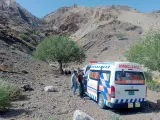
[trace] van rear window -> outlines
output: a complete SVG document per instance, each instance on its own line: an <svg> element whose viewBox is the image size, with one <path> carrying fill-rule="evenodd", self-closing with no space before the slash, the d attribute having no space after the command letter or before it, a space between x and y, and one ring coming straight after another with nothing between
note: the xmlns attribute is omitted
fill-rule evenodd
<svg viewBox="0 0 160 120"><path fill-rule="evenodd" d="M125 72L121 71L117 71L115 74L115 83L118 84L145 84L145 80L144 75L142 72L138 72L124 71Z"/></svg>

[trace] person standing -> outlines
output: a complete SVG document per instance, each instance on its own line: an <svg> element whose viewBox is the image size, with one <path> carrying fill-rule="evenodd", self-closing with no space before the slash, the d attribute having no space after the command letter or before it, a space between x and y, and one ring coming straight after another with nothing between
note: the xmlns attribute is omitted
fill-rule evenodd
<svg viewBox="0 0 160 120"><path fill-rule="evenodd" d="M72 88L71 86L73 94L75 95L76 94L76 90L78 86L77 82L76 78L77 80L77 71L74 71L71 77Z"/></svg>
<svg viewBox="0 0 160 120"><path fill-rule="evenodd" d="M79 67L77 69L78 73L78 75L81 71Z"/></svg>
<svg viewBox="0 0 160 120"><path fill-rule="evenodd" d="M72 66L71 75L74 73L74 68Z"/></svg>
<svg viewBox="0 0 160 120"><path fill-rule="evenodd" d="M84 93L84 89L83 80L83 70L80 70L80 72L77 77L77 81L79 86L79 95L82 99Z"/></svg>

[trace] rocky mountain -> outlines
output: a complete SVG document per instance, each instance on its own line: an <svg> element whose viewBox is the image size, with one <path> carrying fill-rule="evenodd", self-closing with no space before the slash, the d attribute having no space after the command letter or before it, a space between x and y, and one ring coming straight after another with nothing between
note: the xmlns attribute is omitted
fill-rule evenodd
<svg viewBox="0 0 160 120"><path fill-rule="evenodd" d="M22 27L24 27L27 29L25 30L30 29L30 25L34 26L32 27L37 27L38 25L39 20L40 22L39 18L38 18L34 16L25 9L18 4L15 0L0 0L0 16L4 19L2 20L6 19L8 21L2 22L4 21L1 21L2 25L4 23L6 25L8 24L10 28L11 25L12 29L13 29L17 31L21 32L21 30L25 32Z"/></svg>
<svg viewBox="0 0 160 120"><path fill-rule="evenodd" d="M92 59L102 60L106 61L111 60L125 60L124 53L128 46L138 39L141 35L142 34L151 29L156 29L160 28L160 14L157 13L159 12L149 13L143 13L133 8L126 6L113 5L111 6L105 6L91 7L79 6L75 4L75 5L68 7L64 7L60 8L56 11L49 14L44 17L44 19L49 25L50 23L50 29L52 29L51 35L52 34L65 34L69 35L80 45L84 48L87 54L88 58L87 60ZM123 38L119 38L119 36L121 37Z"/></svg>
<svg viewBox="0 0 160 120"><path fill-rule="evenodd" d="M13 81L15 80L21 82L25 81L28 82L35 79L34 75L33 75L36 71L43 64L42 62L40 66L38 62L38 61L35 60L31 58L30 54L34 51L39 41L43 39L44 35L41 33L39 25L40 20L36 17L31 14L25 9L15 2L15 0L0 0L0 78L8 79ZM22 72L23 70L28 72L25 72L26 75Z"/></svg>
<svg viewBox="0 0 160 120"><path fill-rule="evenodd" d="M13 46L15 46L15 48L28 53L34 50L36 45L38 44L38 42L41 38L40 34L39 36L40 31L39 22L40 24L40 19L34 16L25 9L18 4L15 0L0 0L0 38L4 41ZM8 35L8 39L7 37Z"/></svg>

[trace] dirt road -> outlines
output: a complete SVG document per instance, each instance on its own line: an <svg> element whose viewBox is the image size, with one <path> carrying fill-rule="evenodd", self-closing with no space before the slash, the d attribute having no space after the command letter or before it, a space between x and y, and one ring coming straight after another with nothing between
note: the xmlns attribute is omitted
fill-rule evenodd
<svg viewBox="0 0 160 120"><path fill-rule="evenodd" d="M148 105L147 104L145 108L140 109L136 109L132 110L124 109L117 110L109 109L104 110L100 109L98 105L93 101L87 98L84 100L76 96L73 96L70 89L70 77L61 76L61 77L56 76L52 74L50 74L43 76L40 80L36 82L34 87L34 91L25 93L28 96L27 99L13 103L14 108L8 111L9 112L2 114L1 112L1 116L0 120L53 120L72 120L73 112L77 109L79 109L87 113L97 120L150 120L160 120L160 110L155 108L153 108L154 103L153 103L152 107ZM148 94L148 99L151 101L155 102L158 99L160 99L160 93L149 91ZM54 85L57 90L57 92L50 92L50 93L43 91L43 88L48 85ZM120 119L116 119L116 117L118 118Z"/></svg>

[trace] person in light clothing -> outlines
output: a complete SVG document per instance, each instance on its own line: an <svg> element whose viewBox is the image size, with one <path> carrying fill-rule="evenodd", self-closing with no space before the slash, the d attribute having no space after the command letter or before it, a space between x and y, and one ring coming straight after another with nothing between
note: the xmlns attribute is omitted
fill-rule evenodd
<svg viewBox="0 0 160 120"><path fill-rule="evenodd" d="M76 81L77 77L77 71L74 71L71 77L72 88L71 86L73 94L75 95L76 93L76 89L78 88L77 79Z"/></svg>

